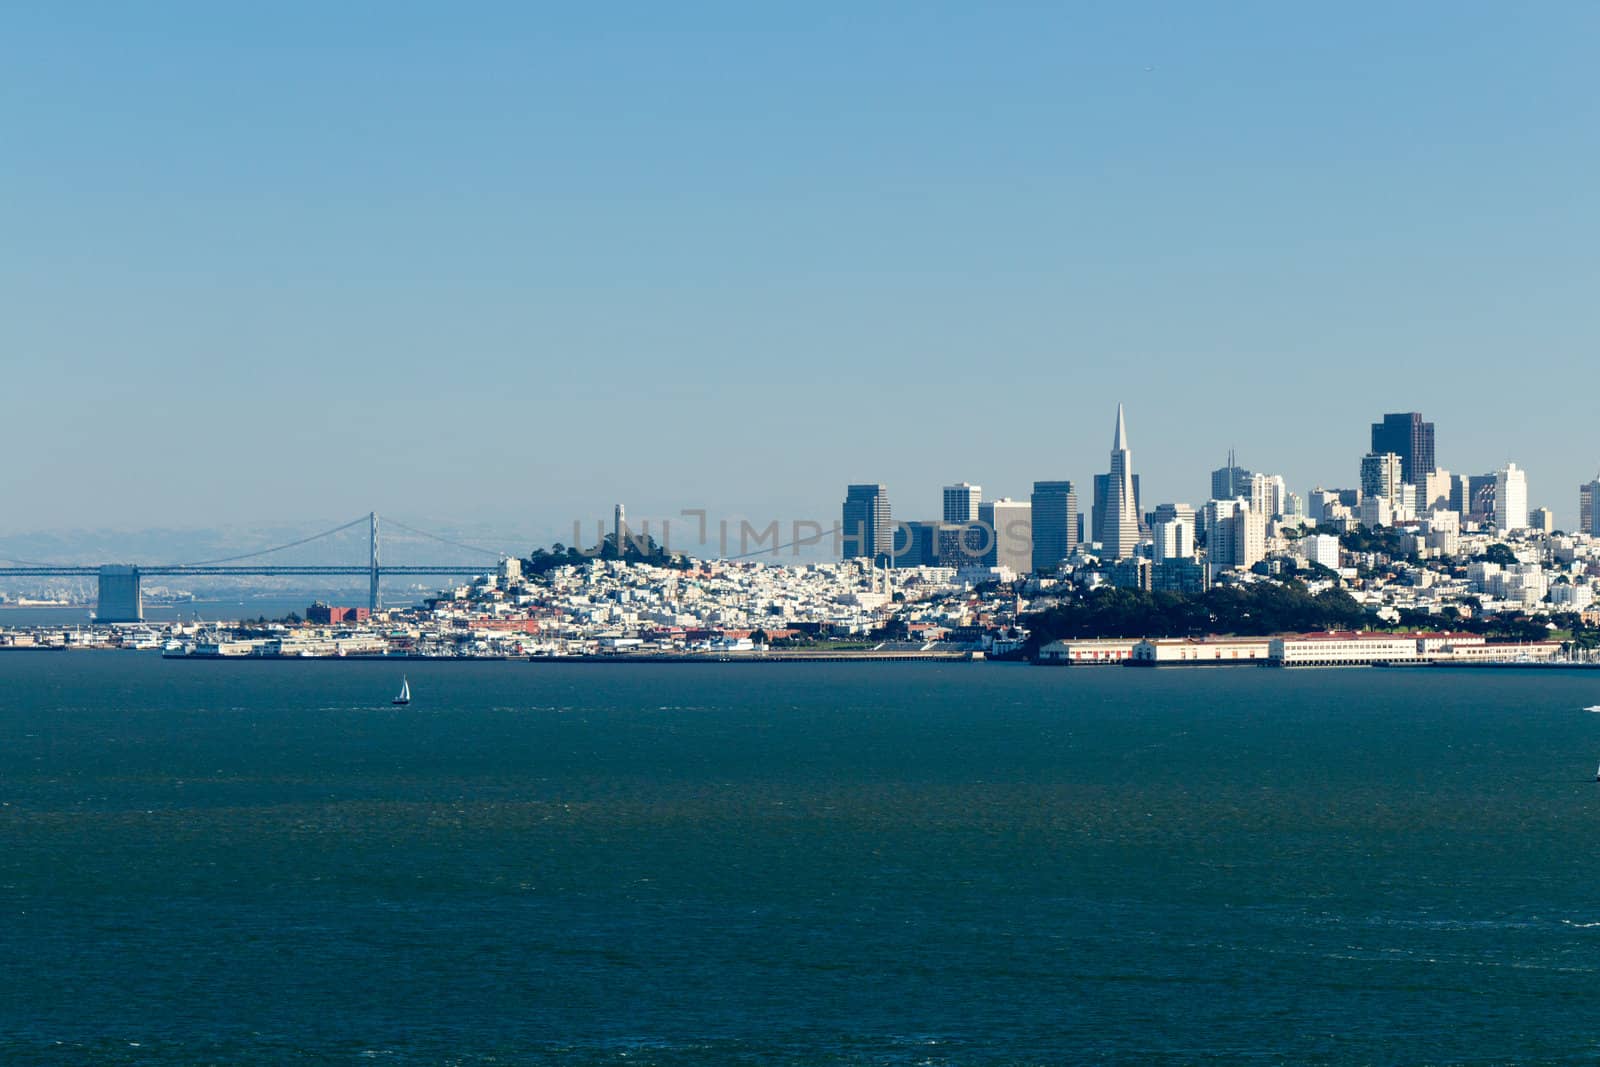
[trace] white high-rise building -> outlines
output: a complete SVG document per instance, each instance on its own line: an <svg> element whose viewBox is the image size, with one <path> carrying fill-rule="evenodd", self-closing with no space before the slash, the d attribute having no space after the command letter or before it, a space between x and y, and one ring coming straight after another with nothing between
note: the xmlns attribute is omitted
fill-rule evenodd
<svg viewBox="0 0 1600 1067"><path fill-rule="evenodd" d="M1152 526L1154 541L1154 559L1161 560L1192 558L1194 554L1194 522L1175 518L1167 520L1158 520Z"/></svg>
<svg viewBox="0 0 1600 1067"><path fill-rule="evenodd" d="M1232 501L1215 500L1207 503L1205 511L1207 523L1207 558L1214 568L1248 568L1265 557L1267 517L1254 510L1247 499L1240 498Z"/></svg>
<svg viewBox="0 0 1600 1067"><path fill-rule="evenodd" d="M1287 488L1285 479L1280 475L1269 475L1257 473L1250 475L1245 487L1247 491L1251 509L1266 517L1272 517L1285 514L1289 494Z"/></svg>
<svg viewBox="0 0 1600 1067"><path fill-rule="evenodd" d="M1265 558L1267 517L1255 511L1246 511L1224 521L1223 525L1233 538L1233 566L1242 569L1247 569Z"/></svg>
<svg viewBox="0 0 1600 1067"><path fill-rule="evenodd" d="M1128 558L1135 554L1139 541L1139 517L1133 480L1131 454L1128 445L1123 406L1119 403L1113 446L1111 451L1104 519L1104 529L1102 550L1105 557L1114 560Z"/></svg>
<svg viewBox="0 0 1600 1067"><path fill-rule="evenodd" d="M1270 516L1273 502L1271 480L1269 476L1261 473L1253 473L1248 480L1248 497L1250 509L1260 514Z"/></svg>
<svg viewBox="0 0 1600 1067"><path fill-rule="evenodd" d="M1288 500L1290 496L1285 479L1282 475L1272 475L1269 480L1271 496L1271 507L1270 516L1281 516L1289 514Z"/></svg>
<svg viewBox="0 0 1600 1067"><path fill-rule="evenodd" d="M1419 514L1428 512L1452 509L1452 497L1454 490L1455 480L1449 471L1440 470L1425 475L1422 491L1422 500L1418 510Z"/></svg>
<svg viewBox="0 0 1600 1067"><path fill-rule="evenodd" d="M1363 457L1360 469L1362 498L1381 496L1393 501L1402 482L1401 472L1402 468L1401 457L1393 453L1370 453Z"/></svg>
<svg viewBox="0 0 1600 1067"><path fill-rule="evenodd" d="M1506 467L1496 472L1494 522L1499 531L1504 533L1525 529L1528 524L1528 513L1526 472L1518 468L1515 463L1508 463Z"/></svg>

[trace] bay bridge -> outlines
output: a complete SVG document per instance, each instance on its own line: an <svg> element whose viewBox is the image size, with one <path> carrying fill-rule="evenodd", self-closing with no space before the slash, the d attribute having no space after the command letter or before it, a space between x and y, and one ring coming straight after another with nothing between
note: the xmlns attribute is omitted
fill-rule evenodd
<svg viewBox="0 0 1600 1067"><path fill-rule="evenodd" d="M98 579L96 619L102 622L138 622L143 620L142 580L145 576L268 577L292 576L367 577L369 581L369 608L374 611L381 608L381 580L385 575L474 576L485 574L491 567L453 564L424 564L386 565L381 562L379 515L375 511L332 529L280 545L224 558L185 563L143 564L65 564L0 558L0 577L93 577ZM368 556L365 564L335 565L279 565L247 562L336 535L364 524L369 527ZM503 559L505 554L414 529L391 519L391 526L436 542Z"/></svg>

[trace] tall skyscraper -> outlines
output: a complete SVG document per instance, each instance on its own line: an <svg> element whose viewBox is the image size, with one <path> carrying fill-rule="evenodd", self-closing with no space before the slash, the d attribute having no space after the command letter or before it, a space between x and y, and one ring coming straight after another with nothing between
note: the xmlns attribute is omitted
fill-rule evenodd
<svg viewBox="0 0 1600 1067"><path fill-rule="evenodd" d="M1434 424L1423 420L1419 412L1384 414L1383 422L1371 424L1371 452L1375 454L1392 453L1401 458L1401 482L1416 485L1424 485L1426 475L1435 473Z"/></svg>
<svg viewBox="0 0 1600 1067"><path fill-rule="evenodd" d="M1123 407L1119 404L1113 444L1110 457L1103 521L1104 525L1103 553L1107 558L1115 560L1133 556L1138 546L1140 518L1132 468L1131 453L1129 449Z"/></svg>
<svg viewBox="0 0 1600 1067"><path fill-rule="evenodd" d="M1378 496L1386 498L1392 502L1398 497L1403 478L1403 459L1393 452L1370 453L1362 459L1360 471L1361 493L1364 498Z"/></svg>
<svg viewBox="0 0 1600 1067"><path fill-rule="evenodd" d="M1103 544L1106 538L1104 523L1106 511L1106 500L1109 489L1110 474L1096 474L1092 478L1093 496L1089 522L1089 539ZM1133 482L1136 509L1140 509L1141 493L1140 476L1134 473Z"/></svg>
<svg viewBox="0 0 1600 1067"><path fill-rule="evenodd" d="M1580 486L1579 513L1578 531L1593 536L1600 536L1600 475L1595 480Z"/></svg>
<svg viewBox="0 0 1600 1067"><path fill-rule="evenodd" d="M1230 449L1226 466L1213 471L1211 475L1211 490L1210 499L1232 499L1242 496L1249 497L1252 472L1236 465L1234 452Z"/></svg>
<svg viewBox="0 0 1600 1067"><path fill-rule="evenodd" d="M963 482L943 487L943 509L942 518L945 523L969 523L978 520L978 511L981 500L981 487Z"/></svg>
<svg viewBox="0 0 1600 1067"><path fill-rule="evenodd" d="M990 548L984 561L987 565L1005 567L1019 574L1027 573L1032 563L1031 534L1031 509L1028 503L1003 498L980 504L979 522L987 526L992 533Z"/></svg>
<svg viewBox="0 0 1600 1067"><path fill-rule="evenodd" d="M1078 543L1078 504L1074 482L1064 481L1035 481L1030 498L1032 529L1032 571L1037 574L1048 574L1073 553Z"/></svg>
<svg viewBox="0 0 1600 1067"><path fill-rule="evenodd" d="M1495 502L1494 521L1496 526L1502 533L1525 529L1528 525L1528 513L1526 472L1520 469L1513 462L1495 473Z"/></svg>
<svg viewBox="0 0 1600 1067"><path fill-rule="evenodd" d="M868 558L877 561L887 559L893 550L893 527L886 488L880 484L855 484L847 486L847 494L842 507L842 554L844 558Z"/></svg>

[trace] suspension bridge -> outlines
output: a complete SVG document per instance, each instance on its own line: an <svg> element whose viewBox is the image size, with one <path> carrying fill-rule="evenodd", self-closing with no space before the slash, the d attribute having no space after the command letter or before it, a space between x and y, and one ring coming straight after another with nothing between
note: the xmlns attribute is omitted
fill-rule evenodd
<svg viewBox="0 0 1600 1067"><path fill-rule="evenodd" d="M369 577L369 606L373 612L381 608L381 579L385 576L423 575L434 576L474 576L483 574L490 568L455 564L424 564L386 565L381 562L379 515L374 511L335 528L277 546L228 557L187 563L83 565L0 559L0 578L73 576L98 578L96 619L103 622L137 622L143 620L142 579L147 576L324 576ZM248 562L341 534L364 524L369 528L369 553L365 565L289 565ZM503 553L417 530L392 519L387 522L405 532L454 547L506 559Z"/></svg>

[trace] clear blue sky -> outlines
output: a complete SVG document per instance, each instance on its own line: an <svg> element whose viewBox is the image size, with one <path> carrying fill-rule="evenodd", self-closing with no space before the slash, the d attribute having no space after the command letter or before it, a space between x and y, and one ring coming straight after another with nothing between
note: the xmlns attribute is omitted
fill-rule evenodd
<svg viewBox="0 0 1600 1067"><path fill-rule="evenodd" d="M385 511L555 529L624 499L633 513L834 518L847 481L885 481L900 518L936 515L941 483L974 480L991 496L1103 470L1120 399L1147 499L1198 502L1231 445L1245 466L1285 474L1294 488L1354 483L1370 422L1386 411L1419 409L1437 422L1440 465L1476 473L1512 459L1530 470L1530 498L1573 520L1577 485L1600 469L1595 410L1600 332L1600 6L1592 3L1227 4L214 5L10 4L0 26L0 529L213 524Z"/></svg>

